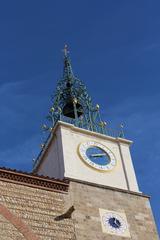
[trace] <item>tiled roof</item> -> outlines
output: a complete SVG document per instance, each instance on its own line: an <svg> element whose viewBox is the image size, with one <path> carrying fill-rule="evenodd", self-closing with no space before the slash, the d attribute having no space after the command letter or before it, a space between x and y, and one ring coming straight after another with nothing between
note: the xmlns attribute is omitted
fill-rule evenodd
<svg viewBox="0 0 160 240"><path fill-rule="evenodd" d="M68 190L69 185L69 181L65 179L61 180L53 178L50 178L46 176L42 176L31 173L24 172L15 170L15 169L0 168L0 179L3 180L13 182L18 182L18 184L20 184L38 188L44 189L52 191L63 192L67 192Z"/></svg>

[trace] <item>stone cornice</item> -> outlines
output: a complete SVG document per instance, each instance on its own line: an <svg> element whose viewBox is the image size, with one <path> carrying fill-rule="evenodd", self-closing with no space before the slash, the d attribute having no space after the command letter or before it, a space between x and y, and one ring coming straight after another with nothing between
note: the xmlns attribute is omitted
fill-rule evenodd
<svg viewBox="0 0 160 240"><path fill-rule="evenodd" d="M129 194L142 197L149 198L151 197L147 195L146 195L141 192L136 192L128 190L118 188L114 187L108 186L103 185L89 182L81 180L70 178L65 178L69 180L67 181L80 183L82 184L91 186L101 188L110 190L120 192L127 194Z"/></svg>
<svg viewBox="0 0 160 240"><path fill-rule="evenodd" d="M114 141L116 141L130 145L134 142L132 141L124 138L116 137L118 138L113 137L103 134L97 132L91 131L81 128L77 127L72 124L66 123L67 122L58 121L54 129L53 128L53 132L56 132L56 130L58 127L59 126L66 127L71 129L75 131L75 132L79 132L84 133L84 134L93 136L108 140L116 142Z"/></svg>

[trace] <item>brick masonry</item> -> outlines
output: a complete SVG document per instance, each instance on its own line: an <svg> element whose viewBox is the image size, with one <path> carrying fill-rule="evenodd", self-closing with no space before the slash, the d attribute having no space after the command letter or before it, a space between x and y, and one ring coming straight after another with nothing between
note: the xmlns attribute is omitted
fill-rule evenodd
<svg viewBox="0 0 160 240"><path fill-rule="evenodd" d="M8 208L1 204L0 205L0 213L5 219L9 221L9 223L13 225L18 231L20 233L24 236L26 240L37 240L39 239L26 224L22 221L20 217L18 217L14 214L12 214L12 213Z"/></svg>
<svg viewBox="0 0 160 240"><path fill-rule="evenodd" d="M73 220L69 218L58 221L55 220L56 217L64 213L65 199L67 193L61 193L39 189L21 185L18 183L14 184L9 182L0 181L0 239L3 240L24 240L22 239L31 240L63 240L70 240L75 239L74 228Z"/></svg>

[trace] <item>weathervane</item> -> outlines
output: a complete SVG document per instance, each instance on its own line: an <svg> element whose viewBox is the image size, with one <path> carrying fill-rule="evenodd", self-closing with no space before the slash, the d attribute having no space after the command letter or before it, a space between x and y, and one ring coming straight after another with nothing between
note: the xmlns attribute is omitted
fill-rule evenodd
<svg viewBox="0 0 160 240"><path fill-rule="evenodd" d="M69 53L67 43L66 45L65 43L64 48L62 51L64 52L64 56L67 57L68 53Z"/></svg>

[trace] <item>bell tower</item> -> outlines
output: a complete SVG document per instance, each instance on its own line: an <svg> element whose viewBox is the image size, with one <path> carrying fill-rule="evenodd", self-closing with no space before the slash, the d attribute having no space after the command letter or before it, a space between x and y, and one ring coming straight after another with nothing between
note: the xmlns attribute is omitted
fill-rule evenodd
<svg viewBox="0 0 160 240"><path fill-rule="evenodd" d="M95 240L99 239L110 240L120 239L149 240L158 240L158 236L155 225L149 201L149 197L140 192L138 186L134 169L130 152L130 146L132 142L124 137L123 126L117 131L110 130L107 124L101 119L100 108L98 104L94 105L92 100L88 93L85 84L75 76L72 70L71 63L68 53L67 46L64 47L64 65L62 78L58 82L56 90L52 100L52 104L47 117L49 124L44 124L43 129L48 135L48 136L37 159L34 163L33 172L34 173L54 178L62 179L66 178L70 181L69 193L66 203L71 207L69 209L75 210L71 217L75 220L75 235L77 240Z"/></svg>
<svg viewBox="0 0 160 240"><path fill-rule="evenodd" d="M107 127L106 122L102 121L98 104L94 105L91 98L88 93L85 85L73 73L71 63L68 54L67 46L64 47L64 62L63 77L58 83L51 108L47 117L50 123L50 126L43 125L43 130L50 130L49 138L43 146L42 150L34 166L34 172L51 177L62 178L67 177L119 188L139 192L131 157L129 148L132 142L124 138L123 128L122 127L117 131L112 131Z"/></svg>

